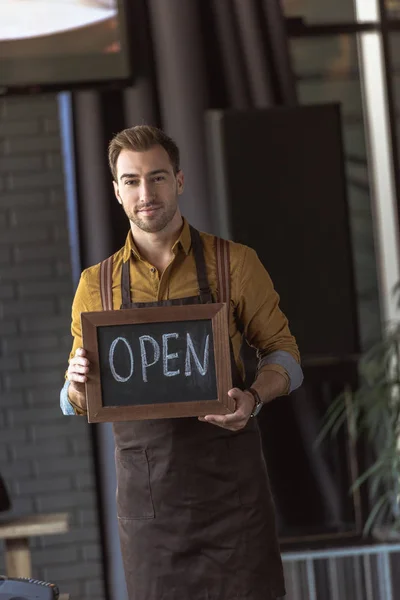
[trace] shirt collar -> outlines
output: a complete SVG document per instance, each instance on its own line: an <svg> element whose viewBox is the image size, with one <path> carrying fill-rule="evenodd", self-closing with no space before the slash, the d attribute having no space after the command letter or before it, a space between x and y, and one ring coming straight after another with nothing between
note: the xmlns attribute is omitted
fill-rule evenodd
<svg viewBox="0 0 400 600"><path fill-rule="evenodd" d="M183 227L180 236L174 245L174 247L178 244L180 244L186 255L188 255L190 251L191 247L191 237L190 228L189 224L185 218L183 218Z"/></svg>
<svg viewBox="0 0 400 600"><path fill-rule="evenodd" d="M172 247L173 252L179 245L183 249L186 255L188 255L190 251L191 247L191 239L190 228L189 224L185 218L183 218L183 225L182 230L179 237ZM143 260L136 245L133 238L131 230L129 230L124 247L123 256L123 261L125 262L129 260L132 253L138 260Z"/></svg>

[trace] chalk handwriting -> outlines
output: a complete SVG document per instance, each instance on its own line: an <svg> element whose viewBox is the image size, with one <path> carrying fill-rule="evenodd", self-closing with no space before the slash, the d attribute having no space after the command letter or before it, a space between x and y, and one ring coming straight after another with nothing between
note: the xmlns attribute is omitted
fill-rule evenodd
<svg viewBox="0 0 400 600"><path fill-rule="evenodd" d="M133 374L134 370L134 360L133 353L128 341L123 337L117 337L112 343L110 347L109 354L109 361L111 372L116 381L121 382L125 382L129 380ZM123 377L116 372L114 364L114 356L115 348L118 342L123 342L127 347L130 359L130 372L127 377Z"/></svg>
<svg viewBox="0 0 400 600"><path fill-rule="evenodd" d="M203 364L202 366L194 348L193 342L191 338L190 333L187 333L187 346L185 364L185 376L191 376L192 372L191 361L191 355L193 356L196 366L199 372L202 376L206 375L208 369L209 351L209 335L207 335L206 340L204 352Z"/></svg>
<svg viewBox="0 0 400 600"><path fill-rule="evenodd" d="M141 363L141 371L143 382L148 382L148 370L159 362L162 353L162 360L163 376L170 378L183 374L183 366L185 377L191 377L194 367L202 377L207 374L209 366L209 359L210 335L206 336L203 356L199 357L196 351L191 334L186 332L186 351L181 347L180 352L170 352L169 346L170 340L179 340L179 333L170 332L162 335L161 345L154 337L147 335L143 335L138 338L139 340ZM109 351L109 364L112 375L117 382L126 383L134 374L134 354L131 346L128 340L124 337L118 337L111 343ZM114 357L118 342L125 345L129 356L129 372L127 376L123 376L117 372ZM182 369L178 368L171 370L169 362L173 360L178 361L180 358L182 362Z"/></svg>
<svg viewBox="0 0 400 600"><path fill-rule="evenodd" d="M153 337L148 335L144 335L139 337L141 354L143 381L146 382L148 381L147 375L147 371L148 367L155 365L158 361L160 357L160 348L158 343ZM148 362L148 357L146 351L145 342L149 342L153 346L154 352L154 358L153 362Z"/></svg>
<svg viewBox="0 0 400 600"><path fill-rule="evenodd" d="M163 340L163 374L168 377L172 377L180 374L180 369L173 371L168 371L168 361L174 359L178 358L178 353L168 354L168 339L173 338L177 339L180 336L176 333L169 333L167 334L163 334L162 338Z"/></svg>

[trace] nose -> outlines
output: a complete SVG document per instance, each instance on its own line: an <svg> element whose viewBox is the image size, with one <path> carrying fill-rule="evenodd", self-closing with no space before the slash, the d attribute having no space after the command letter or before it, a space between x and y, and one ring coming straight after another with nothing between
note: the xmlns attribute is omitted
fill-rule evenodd
<svg viewBox="0 0 400 600"><path fill-rule="evenodd" d="M150 200L154 199L155 195L154 187L152 183L152 182L144 180L141 184L140 189L140 199L142 202L146 202Z"/></svg>

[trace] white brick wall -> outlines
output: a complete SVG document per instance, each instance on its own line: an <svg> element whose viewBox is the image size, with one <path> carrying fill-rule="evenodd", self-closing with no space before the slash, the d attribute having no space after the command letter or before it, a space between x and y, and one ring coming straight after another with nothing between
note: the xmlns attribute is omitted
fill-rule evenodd
<svg viewBox="0 0 400 600"><path fill-rule="evenodd" d="M53 580L75 600L103 600L104 596L93 466L88 427L84 418L64 417L59 410L59 394L70 346L70 306L73 297L56 96L51 95L0 99L0 471L8 486L12 497L14 515L48 512L67 511L71 518L71 532L65 535L36 538L32 542L34 578ZM0 546L0 573L5 572L2 550Z"/></svg>

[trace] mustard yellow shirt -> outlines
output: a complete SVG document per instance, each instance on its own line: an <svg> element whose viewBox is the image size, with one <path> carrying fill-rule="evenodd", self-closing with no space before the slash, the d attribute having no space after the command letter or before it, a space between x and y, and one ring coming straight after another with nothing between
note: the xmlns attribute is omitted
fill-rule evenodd
<svg viewBox="0 0 400 600"><path fill-rule="evenodd" d="M253 249L238 243L230 242L230 261L231 295L229 318L229 331L235 359L240 373L244 376L244 369L240 356L242 337L241 328L246 341L257 350L260 359L276 351L287 351L298 363L300 358L296 341L290 332L287 319L279 307L279 297L267 272ZM161 276L157 270L140 255L130 231L123 247L114 254L112 277L113 306L116 311L121 305L121 270L123 262L130 260L131 298L133 302L150 302L199 295L194 255L192 250L189 223L185 219L180 236L172 248L174 257ZM80 317L81 312L102 310L100 291L100 263L83 271L79 283L72 306L72 323L71 330L73 341L70 359L74 356L76 349L83 346ZM217 277L213 235L200 232L203 245L209 283L213 297L217 299ZM289 384L289 376L281 365L269 364L264 366L260 370L273 370L283 375Z"/></svg>

